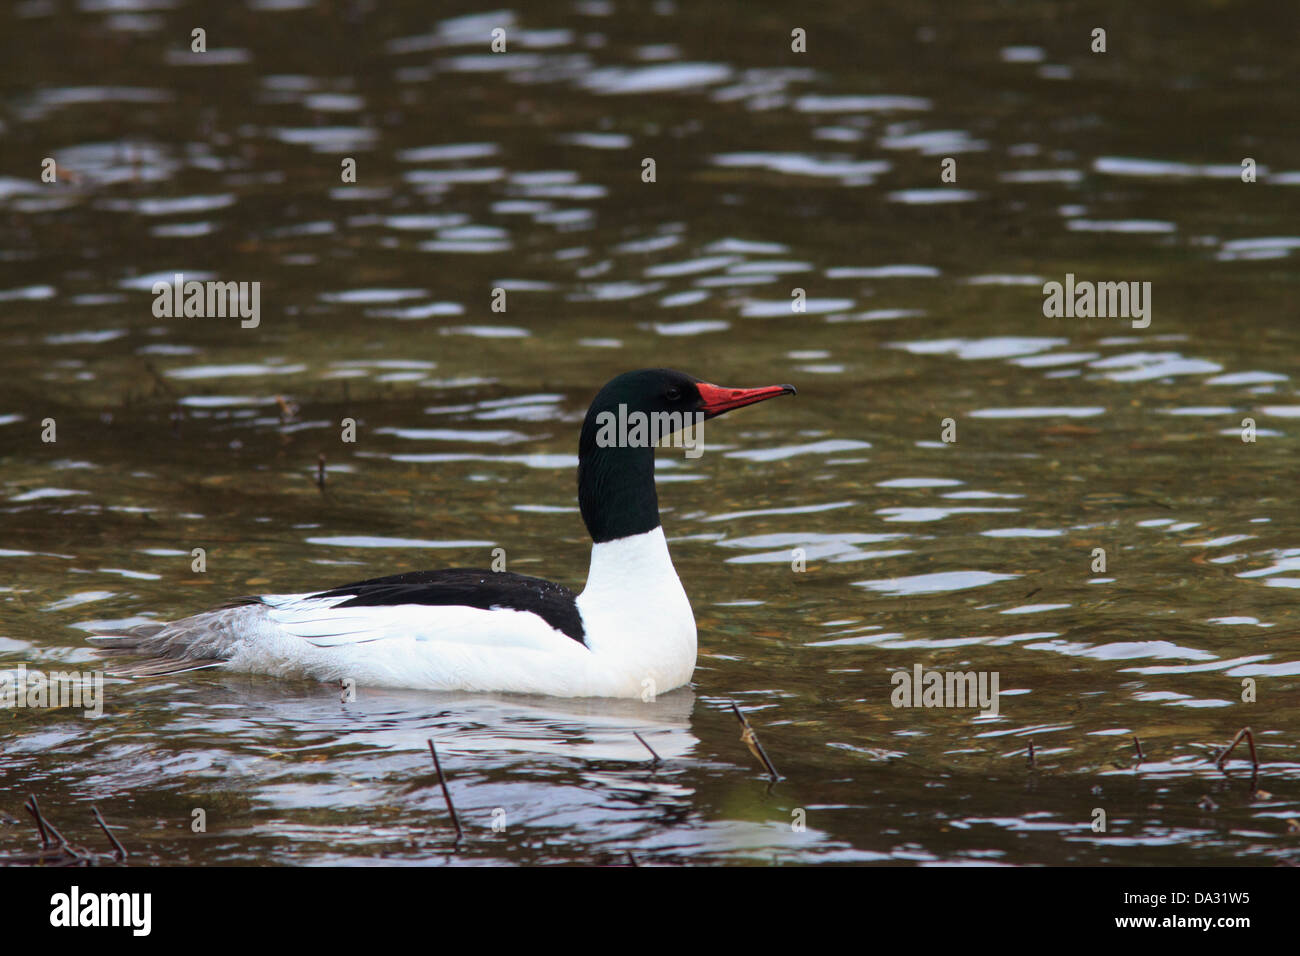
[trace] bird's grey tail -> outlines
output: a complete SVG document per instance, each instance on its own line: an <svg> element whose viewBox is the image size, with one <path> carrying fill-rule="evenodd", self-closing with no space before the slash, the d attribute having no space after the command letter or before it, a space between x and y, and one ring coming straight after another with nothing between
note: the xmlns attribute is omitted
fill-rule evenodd
<svg viewBox="0 0 1300 956"><path fill-rule="evenodd" d="M239 639L232 627L246 614L255 613L262 606L260 600L249 598L236 601L215 609L172 622L148 622L111 633L90 636L88 640L104 658L114 662L108 670L109 675L124 677L156 677L220 666L226 662Z"/></svg>

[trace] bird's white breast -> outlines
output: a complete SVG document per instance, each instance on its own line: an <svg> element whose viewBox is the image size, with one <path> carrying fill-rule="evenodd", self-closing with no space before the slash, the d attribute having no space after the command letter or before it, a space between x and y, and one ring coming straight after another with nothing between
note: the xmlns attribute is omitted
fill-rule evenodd
<svg viewBox="0 0 1300 956"><path fill-rule="evenodd" d="M572 697L600 696L649 699L689 682L696 660L696 627L689 603L671 561L661 527L649 532L593 546L588 584L576 601L585 629L585 645L554 628L537 614L515 609L415 604L339 607L348 597L319 598L308 595L266 595L262 604L218 612L239 618L229 622L233 641L221 651L231 669L289 677L303 677L373 686L543 694Z"/></svg>
<svg viewBox="0 0 1300 956"><path fill-rule="evenodd" d="M577 601L588 635L587 641L594 654L605 660L618 691L608 696L653 696L687 683L694 671L697 649L696 627L689 601L671 561L662 526L651 531L613 541L594 544L587 585Z"/></svg>

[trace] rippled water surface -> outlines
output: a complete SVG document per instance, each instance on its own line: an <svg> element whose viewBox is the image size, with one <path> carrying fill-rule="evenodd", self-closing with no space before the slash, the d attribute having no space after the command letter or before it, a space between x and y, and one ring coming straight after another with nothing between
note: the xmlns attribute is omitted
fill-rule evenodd
<svg viewBox="0 0 1300 956"><path fill-rule="evenodd" d="M696 611L702 648L693 686L645 704L358 690L206 672L137 683L110 679L102 718L67 710L0 710L0 851L32 847L20 801L31 792L68 835L95 842L88 806L97 804L137 859L166 863L299 862L815 862L1269 864L1295 858L1300 798L1300 512L1294 498L1300 172L1295 7L1212 2L1127 4L853 4L541 2L489 12L412 2L22 0L3 12L0 181L0 668L95 669L83 638L108 622L181 616L238 594L303 590L419 567L486 564L503 547L511 569L581 587L589 548L574 502L577 424L599 384L626 368L669 365L726 385L796 382L800 394L711 424L702 458L660 453L658 490L674 558ZM892 673L916 668L998 673L1000 713L891 707ZM151 287L175 275L260 283L260 320L155 317ZM1151 282L1151 323L1043 316L1043 283L1078 280ZM783 779L773 789L743 743L729 702L744 708ZM433 737L467 835L456 850L425 741ZM1241 747L1224 775L1213 756L1249 724L1263 765L1254 789ZM1096 25L1108 28L1108 53L1088 51ZM190 30L202 25L209 52L190 53ZM40 182L42 158L56 160L59 182ZM808 52L790 51L793 28L807 30ZM956 159L957 182L940 182L943 159Z"/></svg>

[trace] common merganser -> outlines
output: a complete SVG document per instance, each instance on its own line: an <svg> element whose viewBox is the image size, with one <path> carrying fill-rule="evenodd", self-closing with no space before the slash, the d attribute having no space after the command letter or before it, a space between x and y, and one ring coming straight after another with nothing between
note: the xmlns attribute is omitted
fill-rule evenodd
<svg viewBox="0 0 1300 956"><path fill-rule="evenodd" d="M587 585L580 595L545 579L481 569L457 569L403 573L314 592L239 598L217 608L170 623L154 622L90 639L106 652L142 655L145 659L116 672L128 676L154 676L210 667L282 677L411 689L510 692L569 697L652 697L688 683L698 653L696 627L689 601L672 563L660 521L654 477L654 439L737 408L796 391L790 384L738 389L718 387L672 369L647 369L620 374L599 391L586 413L579 444L578 495L581 515L593 542Z"/></svg>

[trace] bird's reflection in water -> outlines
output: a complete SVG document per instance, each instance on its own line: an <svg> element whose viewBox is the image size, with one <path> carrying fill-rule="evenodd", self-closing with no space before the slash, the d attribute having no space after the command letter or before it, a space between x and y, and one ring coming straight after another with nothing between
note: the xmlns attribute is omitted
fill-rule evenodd
<svg viewBox="0 0 1300 956"><path fill-rule="evenodd" d="M349 689L331 685L236 678L219 680L192 689L184 697L212 715L212 708L239 714L220 719L240 726L227 727L245 738L263 728L269 744L283 733L316 746L359 746L395 751L409 750L428 758L427 741L433 737L441 754L544 755L592 761L654 762L650 750L635 736L639 734L662 761L688 757L699 742L689 728L696 696L689 686L645 701L607 698L563 698L459 692L437 692L361 687Z"/></svg>

